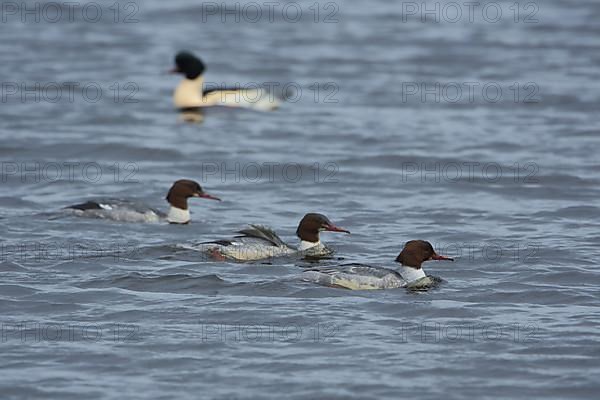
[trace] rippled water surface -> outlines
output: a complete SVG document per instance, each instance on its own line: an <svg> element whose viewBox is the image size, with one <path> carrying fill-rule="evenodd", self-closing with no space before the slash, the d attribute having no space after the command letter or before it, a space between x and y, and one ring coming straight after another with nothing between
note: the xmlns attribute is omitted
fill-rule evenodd
<svg viewBox="0 0 600 400"><path fill-rule="evenodd" d="M438 3L440 21L422 20L422 8L435 9L436 2L396 3L380 0L366 2L292 3L304 13L296 23L293 9L276 6L271 21L266 5L259 17L241 5L181 1L124 3L96 2L104 14L96 24L81 16L82 6L76 7L73 20L48 21L51 11L37 23L4 9L0 46L2 56L1 155L2 160L0 294L1 398L324 398L596 398L599 387L599 191L600 2L552 0L532 3L495 2L503 16L493 24L494 10L475 9L472 23L465 7L457 23L446 2ZM437 289L416 293L403 290L353 291L318 286L298 279L303 267L315 264L291 259L245 265L213 262L176 245L227 237L247 223L268 223L291 243L300 217L310 211L324 213L353 235L323 234L323 240L338 251L335 257L318 263L362 262L394 268L393 260L408 239L427 239L456 262L425 264L426 271L445 280ZM171 94L180 77L167 74L175 53L185 48L203 57L208 83L278 83L295 96L273 113L226 109L209 109L202 124L182 123L172 106ZM192 199L192 225L136 224L76 218L59 211L64 206L95 197L130 197L164 210L166 190L176 178L196 179L223 203Z"/></svg>

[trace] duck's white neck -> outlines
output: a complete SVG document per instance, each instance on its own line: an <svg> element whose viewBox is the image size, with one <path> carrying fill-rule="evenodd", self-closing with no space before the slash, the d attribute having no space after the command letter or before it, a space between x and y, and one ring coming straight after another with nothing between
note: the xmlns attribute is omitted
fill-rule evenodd
<svg viewBox="0 0 600 400"><path fill-rule="evenodd" d="M311 248L317 246L321 245L321 243L320 241L316 242L312 242L301 240L298 249L299 251L303 251Z"/></svg>
<svg viewBox="0 0 600 400"><path fill-rule="evenodd" d="M185 224L189 222L191 218L190 215L189 209L184 210L173 206L171 206L167 215L167 222L172 223Z"/></svg>
<svg viewBox="0 0 600 400"><path fill-rule="evenodd" d="M411 283L427 276L422 268L416 269L411 267L405 266L401 266L399 272L403 279L407 281L407 283Z"/></svg>
<svg viewBox="0 0 600 400"><path fill-rule="evenodd" d="M194 80L188 79L183 79L176 88L173 99L176 107L180 108L199 107L205 105L203 102L203 76L201 75Z"/></svg>

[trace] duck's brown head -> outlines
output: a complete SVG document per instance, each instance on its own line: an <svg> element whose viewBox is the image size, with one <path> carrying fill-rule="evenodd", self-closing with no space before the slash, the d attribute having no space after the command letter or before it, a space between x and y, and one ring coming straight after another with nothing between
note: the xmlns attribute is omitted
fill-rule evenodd
<svg viewBox="0 0 600 400"><path fill-rule="evenodd" d="M175 182L170 189L165 199L174 207L184 210L188 209L187 199L191 197L197 197L221 201L218 197L206 193L198 183L192 180L183 179Z"/></svg>
<svg viewBox="0 0 600 400"><path fill-rule="evenodd" d="M455 261L451 258L443 256L437 254L429 242L422 240L413 240L406 243L403 249L396 259L395 261L400 263L405 266L411 267L416 269L420 269L423 262L431 260L442 260Z"/></svg>
<svg viewBox="0 0 600 400"><path fill-rule="evenodd" d="M316 213L308 213L301 220L297 229L296 233L299 238L304 241L315 243L319 242L319 232L323 231L340 232L350 233L348 230L340 228L334 225L325 215Z"/></svg>

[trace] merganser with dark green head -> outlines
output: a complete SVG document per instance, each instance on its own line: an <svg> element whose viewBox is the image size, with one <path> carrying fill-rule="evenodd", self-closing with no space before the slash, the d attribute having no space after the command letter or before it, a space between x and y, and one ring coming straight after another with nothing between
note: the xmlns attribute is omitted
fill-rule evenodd
<svg viewBox="0 0 600 400"><path fill-rule="evenodd" d="M263 111L275 110L281 104L277 97L263 88L227 88L223 87L209 88L204 88L204 74L206 67L202 60L191 53L183 50L175 56L175 67L170 72L185 75L183 79L176 88L173 97L175 107L182 112L200 111L202 108L214 106L240 107Z"/></svg>

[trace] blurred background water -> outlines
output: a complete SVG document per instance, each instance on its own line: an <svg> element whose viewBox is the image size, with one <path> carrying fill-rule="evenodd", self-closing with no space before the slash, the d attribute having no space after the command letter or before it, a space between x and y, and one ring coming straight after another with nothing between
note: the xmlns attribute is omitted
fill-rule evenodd
<svg viewBox="0 0 600 400"><path fill-rule="evenodd" d="M0 379L2 398L299 398L467 398L595 398L599 385L598 247L600 240L598 129L600 38L600 4L596 1L486 2L474 7L446 1L408 2L206 2L149 0L133 2L2 2L2 99L0 110L2 172L0 290L2 372ZM425 269L446 281L438 289L418 294L397 290L364 292L320 287L297 279L305 263L292 260L246 265L209 262L197 254L178 251L176 244L226 237L247 223L267 223L292 243L299 218L310 211L321 212L353 232L352 236L325 234L323 240L337 249L337 259L321 263L361 262L390 267L405 241L419 238L431 241L440 253L456 257L455 264L429 263ZM215 84L276 84L294 94L278 111L267 113L230 109L210 109L201 124L183 123L173 109L171 94L180 77L167 74L177 50L192 50L207 63L206 81ZM61 207L96 196L131 197L165 209L164 196L174 179L194 178L224 202L191 201L193 223L188 226L119 223L63 216Z"/></svg>

